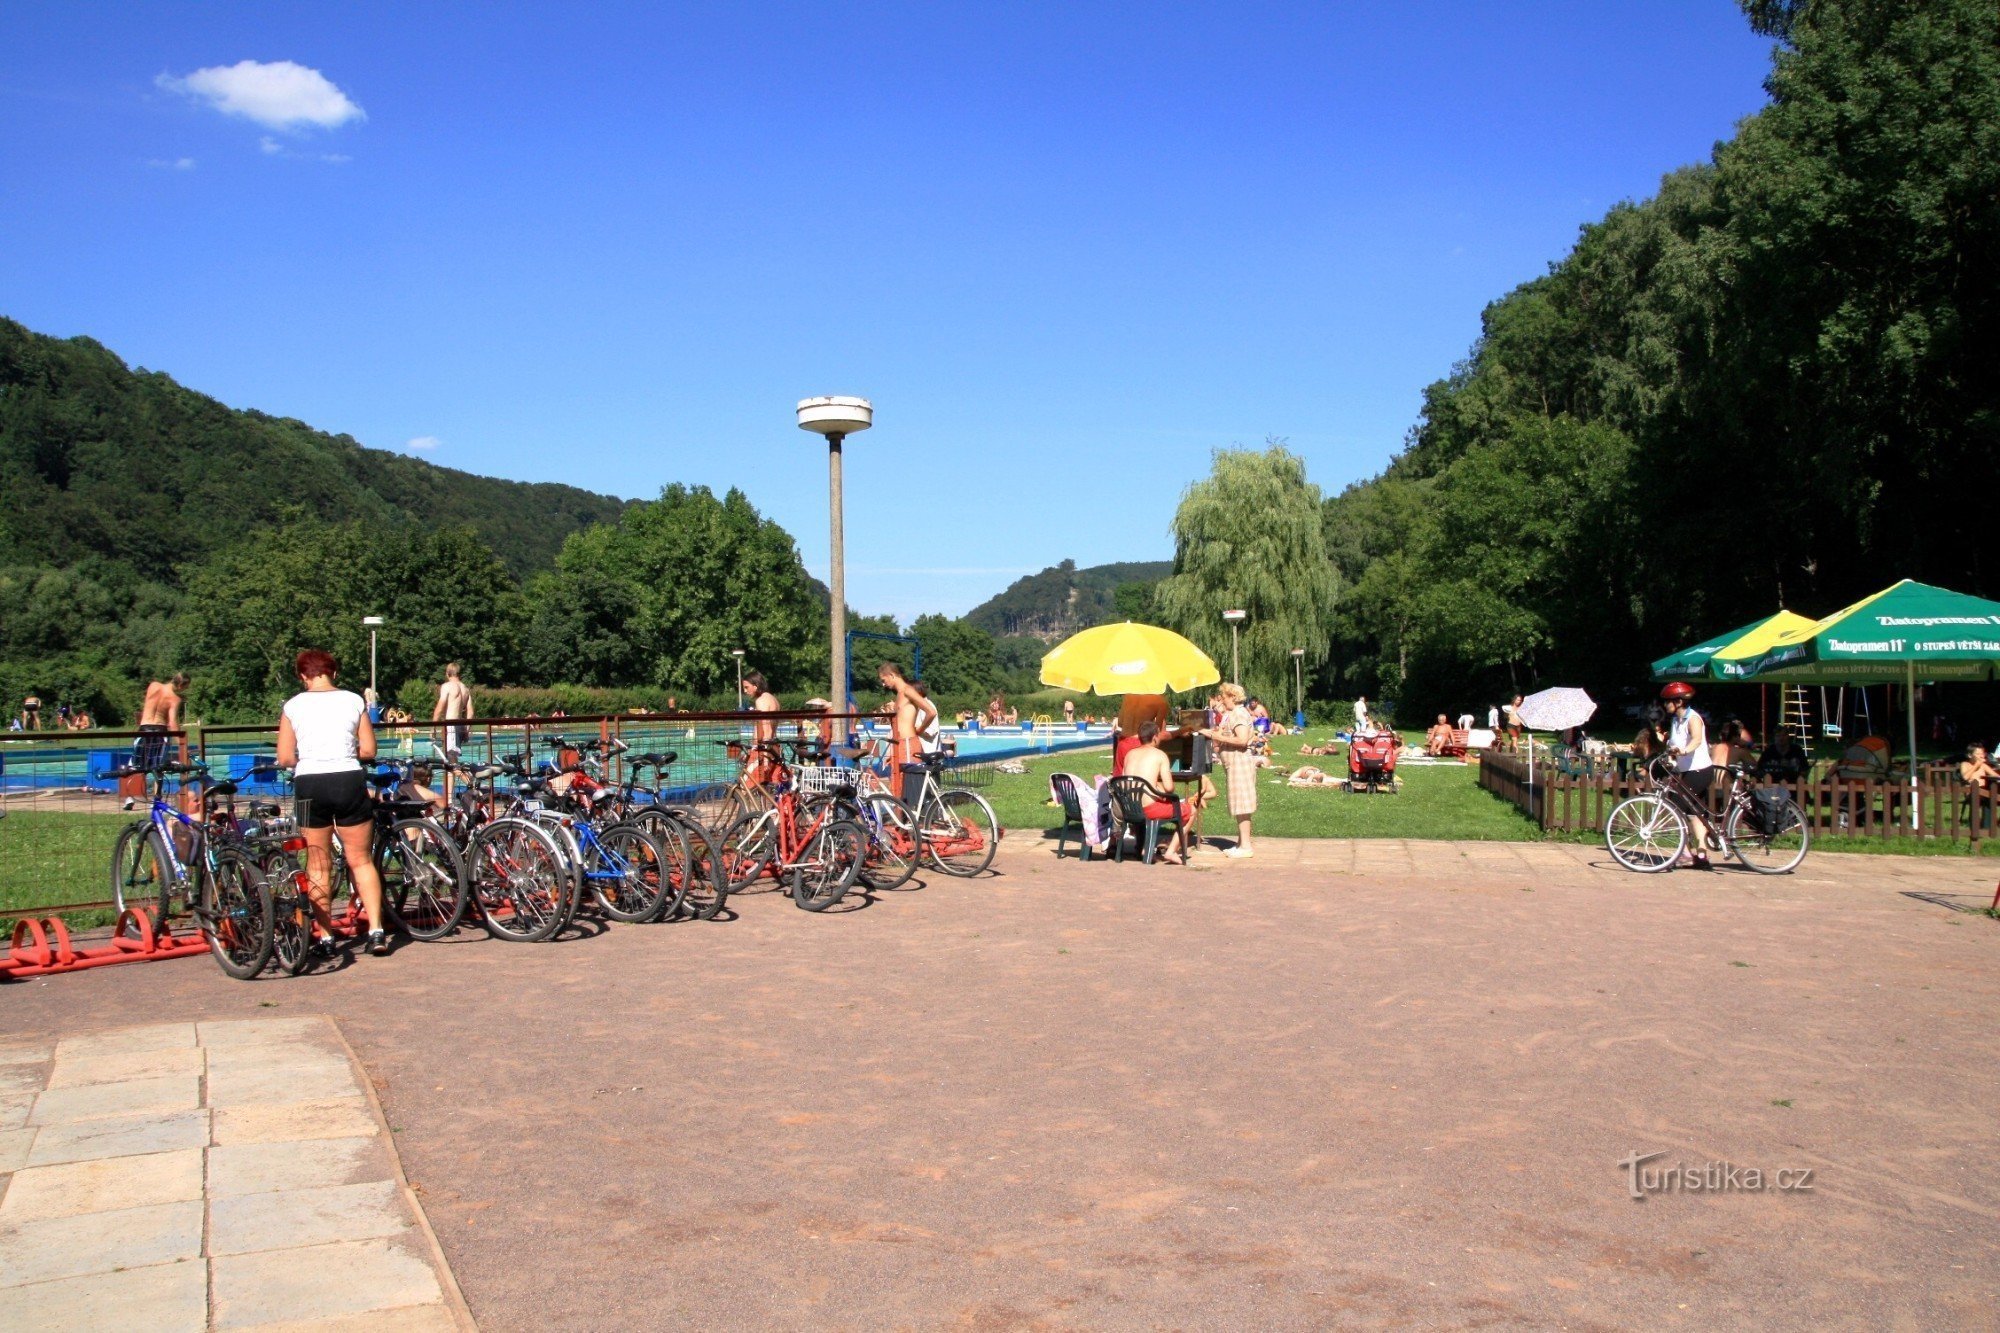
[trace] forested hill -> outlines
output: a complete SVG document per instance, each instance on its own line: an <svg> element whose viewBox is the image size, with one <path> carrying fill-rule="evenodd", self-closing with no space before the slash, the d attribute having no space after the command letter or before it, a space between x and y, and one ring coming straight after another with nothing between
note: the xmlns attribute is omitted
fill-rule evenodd
<svg viewBox="0 0 2000 1333"><path fill-rule="evenodd" d="M1078 569L1072 559L1015 581L1007 589L967 613L963 619L993 635L1028 635L1051 641L1081 628L1108 621L1119 615L1118 590L1123 586L1130 609L1136 610L1149 600L1152 587L1172 572L1172 561L1114 563Z"/></svg>
<svg viewBox="0 0 2000 1333"><path fill-rule="evenodd" d="M1342 585L1333 654L1342 684L1410 699L1422 714L1542 682L1613 688L1643 679L1647 659L1784 606L1816 617L1908 576L1990 596L2000 591L1991 509L2000 431L2000 6L1989 0L1887 5L1863 0L1744 0L1754 26L1777 41L1765 106L1704 162L1670 173L1653 199L1612 208L1550 272L1495 301L1469 359L1430 389L1411 445L1383 475L1328 502L1324 538Z"/></svg>
<svg viewBox="0 0 2000 1333"><path fill-rule="evenodd" d="M69 567L110 563L143 579L177 586L183 566L258 529L304 515L335 522L359 519L470 527L520 576L551 566L568 533L597 522L615 521L628 502L563 485L525 483L475 476L313 429L301 422L228 407L159 373L133 369L90 338L52 339L0 317L0 565Z"/></svg>

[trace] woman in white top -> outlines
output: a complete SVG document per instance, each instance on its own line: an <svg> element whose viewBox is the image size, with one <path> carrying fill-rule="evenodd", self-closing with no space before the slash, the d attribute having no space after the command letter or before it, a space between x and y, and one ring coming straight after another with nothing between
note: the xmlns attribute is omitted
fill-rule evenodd
<svg viewBox="0 0 2000 1333"><path fill-rule="evenodd" d="M336 836L371 927L367 946L371 955L388 952L381 880L372 856L374 804L363 765L376 757L376 740L363 699L354 692L336 689L337 660L325 650L311 649L299 653L294 668L305 689L285 703L279 726L277 764L294 770L295 811L307 848L307 872L315 917L323 933L319 948L330 952L335 935L330 908L332 842Z"/></svg>
<svg viewBox="0 0 2000 1333"><path fill-rule="evenodd" d="M1669 721L1669 752L1674 756L1677 778L1701 809L1705 809L1707 792L1714 776L1713 760L1703 717L1689 705L1695 691L1686 681L1668 683L1661 693ZM1700 815L1689 812L1695 844L1693 851L1681 864L1710 869L1706 850L1710 834L1709 825Z"/></svg>

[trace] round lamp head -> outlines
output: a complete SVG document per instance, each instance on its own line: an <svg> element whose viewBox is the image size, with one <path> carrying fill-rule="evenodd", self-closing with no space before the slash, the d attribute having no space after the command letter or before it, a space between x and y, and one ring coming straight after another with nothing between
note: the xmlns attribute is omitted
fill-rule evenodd
<svg viewBox="0 0 2000 1333"><path fill-rule="evenodd" d="M362 623L365 627L379 627L385 624L384 618L380 616L367 616L363 618Z"/></svg>
<svg viewBox="0 0 2000 1333"><path fill-rule="evenodd" d="M1247 619L1247 611L1240 609L1231 609L1223 611L1222 616L1224 620L1233 624Z"/></svg>
<svg viewBox="0 0 2000 1333"><path fill-rule="evenodd" d="M868 429L872 424L872 404L868 399L848 396L823 396L800 400L796 408L798 425L803 429L824 435L845 435Z"/></svg>
<svg viewBox="0 0 2000 1333"><path fill-rule="evenodd" d="M1306 651L1302 648L1294 648L1289 651L1294 658L1299 658L1303 656Z"/></svg>
<svg viewBox="0 0 2000 1333"><path fill-rule="evenodd" d="M730 655L737 658L742 658L745 654L745 650L739 648L730 650Z"/></svg>

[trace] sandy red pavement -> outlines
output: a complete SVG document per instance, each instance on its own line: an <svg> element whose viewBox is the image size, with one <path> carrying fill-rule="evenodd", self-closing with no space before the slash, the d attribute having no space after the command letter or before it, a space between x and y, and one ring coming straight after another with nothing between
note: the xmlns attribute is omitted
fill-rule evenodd
<svg viewBox="0 0 2000 1333"><path fill-rule="evenodd" d="M1590 848L1490 844L1266 843L1256 861L1180 868L1060 863L1025 838L1008 844L994 879L930 882L851 911L811 917L770 892L743 897L736 921L629 928L537 947L466 938L298 981L230 982L204 960L113 969L0 988L0 1028L61 1033L176 1016L325 1012L335 1017L376 1081L405 1162L475 1313L488 1330L665 1326L1304 1328L1331 1324L1568 1327L1992 1327L2000 1314L2000 923L1906 896L1913 891L1991 897L1992 862L1815 856L1802 876L1625 875ZM1674 1161L1813 1170L1812 1191L1628 1197L1621 1157L1658 1148Z"/></svg>

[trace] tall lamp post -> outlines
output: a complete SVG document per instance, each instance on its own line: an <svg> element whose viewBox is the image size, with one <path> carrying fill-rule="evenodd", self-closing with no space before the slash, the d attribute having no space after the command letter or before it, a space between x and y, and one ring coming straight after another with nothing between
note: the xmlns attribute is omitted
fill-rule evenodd
<svg viewBox="0 0 2000 1333"><path fill-rule="evenodd" d="M735 662L736 682L736 690L734 707L739 710L743 708L742 699L743 665L745 650L740 648L730 650Z"/></svg>
<svg viewBox="0 0 2000 1333"><path fill-rule="evenodd" d="M1247 611L1240 609L1227 609L1222 614L1222 618L1230 624L1232 635L1232 681L1240 686L1241 682L1238 628L1241 622L1247 618Z"/></svg>
<svg viewBox="0 0 2000 1333"><path fill-rule="evenodd" d="M826 396L803 399L796 405L798 427L825 436L828 445L830 517L830 618L831 700L836 713L844 711L848 694L844 589L844 529L842 487L843 447L845 437L872 426L872 404L868 399L849 396ZM834 721L835 741L845 739L845 723Z"/></svg>
<svg viewBox="0 0 2000 1333"><path fill-rule="evenodd" d="M1305 725L1305 715L1303 709L1302 663L1306 650L1302 647L1294 647L1290 652L1295 664L1296 694L1295 727L1302 731Z"/></svg>
<svg viewBox="0 0 2000 1333"><path fill-rule="evenodd" d="M371 700L379 706L379 695L377 691L377 637L379 630L385 622L382 616L365 616L361 623L368 628L370 636L370 658L369 687Z"/></svg>

